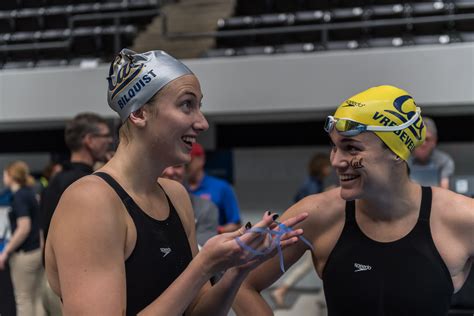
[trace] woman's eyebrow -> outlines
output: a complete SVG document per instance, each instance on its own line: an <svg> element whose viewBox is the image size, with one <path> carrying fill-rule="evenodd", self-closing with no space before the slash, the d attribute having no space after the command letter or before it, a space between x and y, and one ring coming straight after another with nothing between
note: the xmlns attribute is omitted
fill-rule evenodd
<svg viewBox="0 0 474 316"><path fill-rule="evenodd" d="M352 138L344 138L339 141L342 143L347 143L354 142L361 143L360 141Z"/></svg>

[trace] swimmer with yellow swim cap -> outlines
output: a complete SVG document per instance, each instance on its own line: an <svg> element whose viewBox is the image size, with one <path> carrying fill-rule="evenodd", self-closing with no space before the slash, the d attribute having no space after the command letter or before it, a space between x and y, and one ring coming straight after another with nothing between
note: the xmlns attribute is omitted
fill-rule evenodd
<svg viewBox="0 0 474 316"><path fill-rule="evenodd" d="M326 121L324 128L332 141L331 162L339 177L340 187L329 191L307 197L291 207L283 214L282 220L308 211L309 218L299 226L305 230L305 236L313 246L313 262L316 271L323 281L328 314L332 316L351 315L396 315L447 316L452 294L460 289L467 278L474 256L474 244L471 237L474 230L473 199L436 187L422 187L410 180L406 161L413 149L422 144L426 133L421 114L421 110L407 91L391 86L379 86L371 88L345 100ZM234 307L238 315L271 315L270 308L260 296L260 291L269 286L279 278L278 260L272 259L251 273L239 291ZM284 251L286 269L299 259L307 249L300 244Z"/></svg>
<svg viewBox="0 0 474 316"><path fill-rule="evenodd" d="M341 104L333 116L329 116L326 121L325 128L326 132L330 132L334 126L341 135L350 136L354 136L364 131L372 131L397 155L401 158L406 161L415 147L417 147L423 143L426 132L420 113L421 109L417 107L412 97L405 91L392 86L379 86L367 90L348 99Z"/></svg>

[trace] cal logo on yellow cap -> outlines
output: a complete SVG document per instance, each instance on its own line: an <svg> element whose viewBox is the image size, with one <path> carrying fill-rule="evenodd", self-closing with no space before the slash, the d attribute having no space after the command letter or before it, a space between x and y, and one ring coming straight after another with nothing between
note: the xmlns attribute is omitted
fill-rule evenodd
<svg viewBox="0 0 474 316"><path fill-rule="evenodd" d="M377 126L397 126L407 122L416 114L417 106L412 96L406 91L393 86L385 85L371 88L351 97L342 103L336 111L334 115L335 119L349 119L363 124ZM413 124L404 129L396 131L378 131L374 132L393 152L406 161L414 149L423 143L426 132L421 116Z"/></svg>

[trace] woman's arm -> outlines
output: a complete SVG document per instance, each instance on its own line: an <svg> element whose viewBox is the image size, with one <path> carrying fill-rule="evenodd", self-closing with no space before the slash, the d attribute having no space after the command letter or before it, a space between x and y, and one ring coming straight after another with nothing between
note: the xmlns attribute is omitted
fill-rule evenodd
<svg viewBox="0 0 474 316"><path fill-rule="evenodd" d="M266 258L257 257L241 248L234 239L238 237L245 243L256 249L261 249L267 246L264 241L255 234L245 234L245 226L235 232L222 234L210 239L192 261L186 269L155 301L142 311L139 315L180 315L185 312L188 306L193 305L187 312L192 315L226 315L229 309L241 283L249 271ZM212 288L207 287L201 293L201 289L211 276L220 271L230 269L219 282ZM288 246L297 241L296 235L301 234L300 229L282 238L282 247ZM268 227L273 223L272 214L266 214L256 227ZM292 220L298 222L304 219L306 214ZM231 268L235 266L242 266L239 268Z"/></svg>
<svg viewBox="0 0 474 316"><path fill-rule="evenodd" d="M125 215L121 201L111 189L99 178L85 177L72 185L64 194L53 217L50 232L51 238L46 242L51 243L57 265L59 276L61 296L63 300L63 311L65 315L85 314L90 315L122 315L126 310L125 251L127 229ZM166 290L139 314L144 315L182 315L197 296L212 275L219 271L252 262L253 255L242 249L235 241L235 237L240 236L243 232L234 232L213 237L196 256L182 273ZM214 310L221 311L220 302L204 294L197 300L196 311L208 315L215 315ZM237 291L238 285L237 281L243 279L243 272L225 277L221 286L227 288L221 293L214 292L214 298L221 294L224 298ZM263 244L254 234L246 234L240 237L243 242L258 248ZM271 224L271 216L260 223L262 227ZM229 297L225 304L229 307L233 297Z"/></svg>
<svg viewBox="0 0 474 316"><path fill-rule="evenodd" d="M283 273L280 269L279 257L274 257L269 260L250 273L250 274L240 288L234 303L233 308L237 315L258 315L260 316L273 315L273 311L261 295L260 292L268 287L281 277ZM300 241L299 243L289 248L284 251L284 262L287 269L293 265L304 253L309 248Z"/></svg>
<svg viewBox="0 0 474 316"><path fill-rule="evenodd" d="M12 212L14 212L16 219L16 228L10 240L6 246L4 250L0 255L0 269L3 269L4 265L7 260L9 255L14 252L17 248L21 246L28 236L30 234L32 222L31 221L31 217L32 207L34 207L33 203L37 203L33 195L29 196L27 192L22 190L15 193L15 197L12 204Z"/></svg>
<svg viewBox="0 0 474 316"><path fill-rule="evenodd" d="M17 226L11 238L0 255L0 270L4 269L4 266L10 254L14 252L27 238L31 230L31 219L26 216L22 216L17 219L16 224Z"/></svg>
<svg viewBox="0 0 474 316"><path fill-rule="evenodd" d="M248 230L242 226L238 231L222 234L209 239L199 253L197 247L195 235L195 228L193 211L187 193L183 187L175 182L170 182L160 179L160 183L167 191L180 216L186 231L191 248L195 257L192 263L201 261L204 257L207 261L203 267L215 267L210 275L206 275L201 287L189 303L189 307L186 311L186 315L227 315L236 294L242 282L251 270L264 261L275 254L276 250L264 257L256 257L252 254L244 250L234 241L237 236L252 248L259 249L267 247L268 240L260 239L261 235L253 233L244 233ZM185 302L176 299L177 295L184 295L177 292L172 293L174 284L181 284L181 278L186 276L187 270L161 295L157 302L169 295L169 299L186 306ZM285 247L298 241L292 237L302 233L299 229L290 234L283 236L281 245ZM273 224L273 214L268 211L260 222L253 227L267 227ZM217 284L211 287L208 281L211 275L224 270L228 270ZM305 218L307 214L302 214L296 218L289 219L285 224L291 227ZM186 291L188 285L189 281L183 281L183 286Z"/></svg>
<svg viewBox="0 0 474 316"><path fill-rule="evenodd" d="M343 224L344 214L344 202L339 198L339 188L325 193L308 196L288 209L282 216L282 220L286 218L290 218L306 212L309 214L308 218L298 226L304 229L304 237L314 246L313 259L316 265L318 260L323 260L329 254L339 235L338 231L340 224ZM255 315L264 316L273 314L271 308L259 293L274 283L282 274L278 258L274 257L252 271L241 287L238 293L233 307L237 315ZM284 261L286 269L292 265L308 250L308 246L302 242L298 242L297 244L289 248L284 251Z"/></svg>
<svg viewBox="0 0 474 316"><path fill-rule="evenodd" d="M270 258L275 257L271 260L279 260L276 255L277 251L275 248L271 253L263 256L257 256L252 259L246 264L235 267L228 270L220 281L214 286L206 291L193 311L193 315L227 315L227 314L242 283L249 273L255 268ZM299 242L297 236L301 235L303 231L299 228L281 237L281 246L283 249L289 247L294 249L294 244ZM287 226L291 227L303 221L309 215L306 213L302 213L290 218L283 223ZM272 226L274 214L266 213L261 222L257 223L254 227L265 227ZM248 243L254 249L262 250L269 246L267 243L261 244L261 240ZM253 233L243 234L258 236L258 234ZM240 232L245 232L245 228L241 227Z"/></svg>

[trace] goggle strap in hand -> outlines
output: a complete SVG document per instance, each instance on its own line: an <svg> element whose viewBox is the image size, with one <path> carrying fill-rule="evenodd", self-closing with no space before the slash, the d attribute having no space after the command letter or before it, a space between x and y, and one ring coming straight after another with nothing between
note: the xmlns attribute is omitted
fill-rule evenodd
<svg viewBox="0 0 474 316"><path fill-rule="evenodd" d="M256 256L261 256L269 254L274 249L276 245L278 251L280 264L280 268L283 273L286 271L284 265L284 259L281 247L281 237L285 234L293 231L291 228L282 223L278 223L279 230L272 230L267 227L267 228L254 227L246 231L245 233L249 233L268 234L271 239L271 243L269 247L262 251L254 249L249 246L243 242L241 240L239 237L234 238L241 248L247 251ZM302 236L298 236L297 238L304 242L314 252L314 248L312 245L307 239Z"/></svg>

